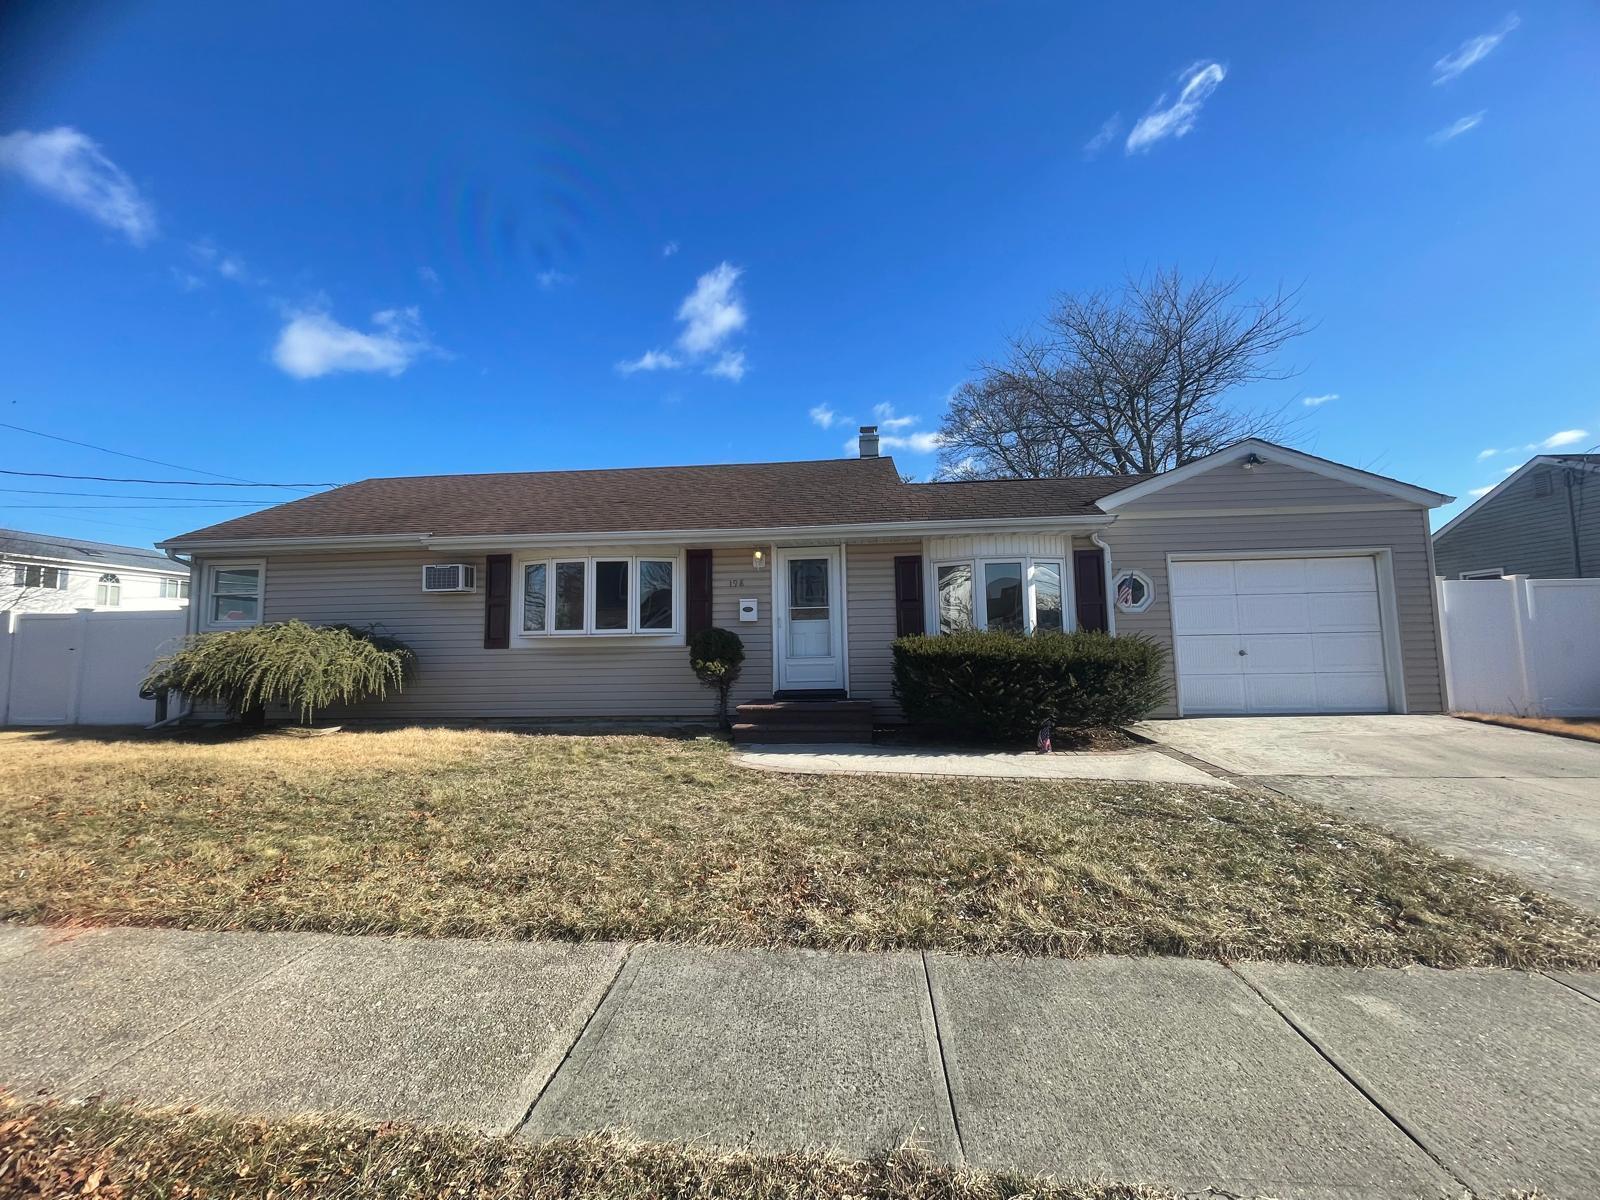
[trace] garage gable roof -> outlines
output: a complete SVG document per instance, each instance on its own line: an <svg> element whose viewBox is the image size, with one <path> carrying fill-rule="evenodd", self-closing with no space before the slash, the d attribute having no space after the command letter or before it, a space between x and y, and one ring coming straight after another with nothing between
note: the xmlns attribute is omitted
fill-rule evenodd
<svg viewBox="0 0 1600 1200"><path fill-rule="evenodd" d="M1405 483L1389 477L1347 466L1259 439L1245 439L1205 457L1111 493L1099 499L1098 506L1106 512L1114 512L1120 507L1217 468L1235 464L1253 453L1263 460L1277 462L1428 508L1434 508L1452 502L1454 497Z"/></svg>

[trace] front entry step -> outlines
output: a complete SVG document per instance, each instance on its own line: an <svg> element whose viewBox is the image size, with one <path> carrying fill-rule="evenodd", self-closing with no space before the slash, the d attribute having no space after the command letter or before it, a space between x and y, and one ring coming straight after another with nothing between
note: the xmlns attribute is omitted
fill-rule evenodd
<svg viewBox="0 0 1600 1200"><path fill-rule="evenodd" d="M864 700L776 700L739 705L732 733L736 744L766 743L799 744L852 743L871 743L873 726L872 703Z"/></svg>

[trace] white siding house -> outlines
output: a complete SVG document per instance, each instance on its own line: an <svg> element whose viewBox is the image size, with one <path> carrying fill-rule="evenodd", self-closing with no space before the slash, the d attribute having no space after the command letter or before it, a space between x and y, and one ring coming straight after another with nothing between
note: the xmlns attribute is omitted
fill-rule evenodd
<svg viewBox="0 0 1600 1200"><path fill-rule="evenodd" d="M111 612L144 611L176 611L186 607L189 599L189 569L156 550L88 541L63 536L0 529L0 612L35 613L68 613L86 609Z"/></svg>

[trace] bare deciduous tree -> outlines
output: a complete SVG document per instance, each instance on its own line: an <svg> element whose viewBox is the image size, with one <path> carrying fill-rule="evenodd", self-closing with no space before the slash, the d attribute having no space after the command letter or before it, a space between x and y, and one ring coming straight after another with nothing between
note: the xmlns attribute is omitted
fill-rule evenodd
<svg viewBox="0 0 1600 1200"><path fill-rule="evenodd" d="M1295 372L1276 365L1278 351L1309 328L1296 314L1296 294L1281 290L1264 299L1241 300L1242 280L1203 276L1191 282L1171 268L1128 280L1120 290L1063 296L1038 330L1012 339L1002 360L983 363L978 378L956 390L942 424L941 474L946 478L1036 477L1083 474L1135 474L1169 470L1248 436L1279 436L1289 421L1283 410L1249 411L1226 404L1227 393L1246 384L1290 378Z"/></svg>

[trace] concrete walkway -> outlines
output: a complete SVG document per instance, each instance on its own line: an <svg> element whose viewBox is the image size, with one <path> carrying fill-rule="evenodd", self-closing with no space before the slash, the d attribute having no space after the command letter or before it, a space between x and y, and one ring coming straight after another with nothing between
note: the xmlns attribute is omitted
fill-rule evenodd
<svg viewBox="0 0 1600 1200"><path fill-rule="evenodd" d="M1523 877L1544 891L1600 912L1600 745L1444 716L1380 716L1208 718L1145 722L1136 731L1175 751L1278 792L1396 830L1442 850Z"/></svg>
<svg viewBox="0 0 1600 1200"><path fill-rule="evenodd" d="M1055 780L1080 779L1169 783L1219 787L1233 786L1197 768L1152 748L1107 752L1060 752L1047 755L1022 751L986 751L917 747L840 744L808 746L751 744L736 749L733 762L748 768L798 774L863 774Z"/></svg>
<svg viewBox="0 0 1600 1200"><path fill-rule="evenodd" d="M1556 1197L1594 1196L1600 1176L1600 979L1493 971L1373 971L1160 959L975 959L940 955L731 951L657 945L562 944L134 930L61 931L0 926L0 1081L27 1095L37 1088L265 1114L339 1113L366 1119L438 1122L532 1138L618 1128L646 1138L764 1147L823 1147L858 1156L913 1140L941 1158L986 1167L1304 1198L1485 1195L1536 1186Z"/></svg>

